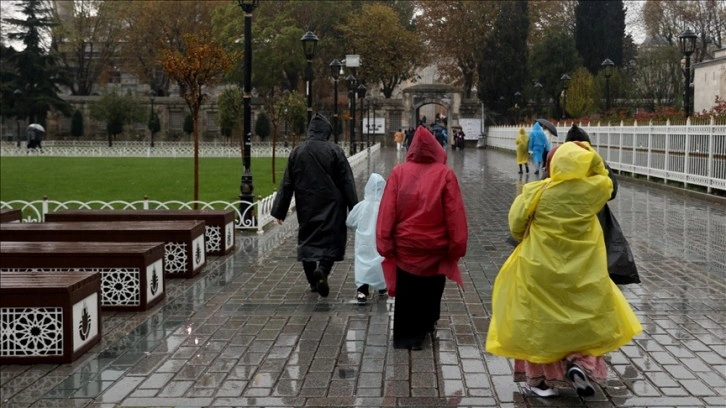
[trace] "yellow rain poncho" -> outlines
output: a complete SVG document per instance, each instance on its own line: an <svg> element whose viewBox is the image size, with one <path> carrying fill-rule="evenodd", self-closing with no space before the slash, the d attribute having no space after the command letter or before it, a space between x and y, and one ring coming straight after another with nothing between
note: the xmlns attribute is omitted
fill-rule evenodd
<svg viewBox="0 0 726 408"><path fill-rule="evenodd" d="M529 137L525 131L524 128L520 128L518 135L515 140L516 147L516 151L517 163L519 165L528 163L529 157L528 147L529 141Z"/></svg>
<svg viewBox="0 0 726 408"><path fill-rule="evenodd" d="M542 364L556 362L573 353L600 356L618 348L630 341L642 328L632 310L617 286L610 280L607 269L607 259L602 230L595 215L610 198L612 184L602 159L590 146L568 142L558 147L551 161L550 178L527 184L510 208L509 221L512 236L521 241L499 271L493 290L493 312L486 343L486 350L493 354ZM529 217L534 213L533 220L525 237Z"/></svg>

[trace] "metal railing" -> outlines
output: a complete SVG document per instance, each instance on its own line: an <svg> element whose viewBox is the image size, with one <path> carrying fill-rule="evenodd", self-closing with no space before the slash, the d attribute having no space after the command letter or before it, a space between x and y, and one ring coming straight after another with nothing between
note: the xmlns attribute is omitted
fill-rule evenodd
<svg viewBox="0 0 726 408"><path fill-rule="evenodd" d="M644 176L649 180L653 179L660 180L664 183L675 182L682 183L684 187L693 186L704 187L709 194L715 189L726 191L726 125L716 125L713 121L706 125L692 125L688 120L685 125L622 125L601 125L577 124L589 134L593 146L613 169L623 172ZM487 146L514 151L516 147L514 142L520 126L498 126L488 128ZM551 139L555 145L563 142L572 122L556 124L559 137Z"/></svg>
<svg viewBox="0 0 726 408"><path fill-rule="evenodd" d="M19 209L23 212L23 222L43 222L47 213L67 209L193 209L196 205L198 209L233 210L235 214L235 228L241 230L255 230L259 234L264 233L264 227L275 220L271 215L272 207L276 193L257 200L251 205L246 201L236 201L232 202L222 201L205 202L199 201L168 201L162 202L146 198L138 201L89 201L85 202L73 200L61 202L45 198L33 201L16 200L8 201L0 201L0 208ZM381 144L377 144L362 150L347 159L353 169L360 165L366 163L369 156L379 151ZM296 206L293 198L290 209ZM246 208L243 214L240 208Z"/></svg>

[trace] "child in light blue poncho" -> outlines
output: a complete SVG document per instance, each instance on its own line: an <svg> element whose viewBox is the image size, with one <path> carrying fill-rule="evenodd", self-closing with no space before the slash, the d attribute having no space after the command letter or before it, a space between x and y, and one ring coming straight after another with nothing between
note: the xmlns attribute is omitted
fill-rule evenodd
<svg viewBox="0 0 726 408"><path fill-rule="evenodd" d="M347 226L355 229L355 258L354 267L357 290L356 298L359 304L366 304L371 290L378 291L379 294L387 292L381 264L384 258L378 254L376 246L376 226L380 202L386 184L385 180L380 174L372 173L365 187L363 200L356 204L348 215L346 222Z"/></svg>

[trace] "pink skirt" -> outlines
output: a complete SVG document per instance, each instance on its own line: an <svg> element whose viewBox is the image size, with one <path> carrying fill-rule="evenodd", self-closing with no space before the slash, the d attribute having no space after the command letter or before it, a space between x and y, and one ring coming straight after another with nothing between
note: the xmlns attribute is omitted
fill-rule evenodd
<svg viewBox="0 0 726 408"><path fill-rule="evenodd" d="M567 369L570 365L574 364L580 367L590 379L602 387L606 387L607 375L607 367L603 357L587 356L575 353L558 362L543 364L534 363L524 360L515 359L514 363L514 382L525 382L531 386L538 386L543 380L547 386L554 388L561 388L570 387L571 383L566 374Z"/></svg>

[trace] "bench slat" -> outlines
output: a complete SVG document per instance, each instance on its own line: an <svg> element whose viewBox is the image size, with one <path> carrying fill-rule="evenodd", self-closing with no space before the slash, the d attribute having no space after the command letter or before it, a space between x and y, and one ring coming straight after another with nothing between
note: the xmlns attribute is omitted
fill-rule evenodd
<svg viewBox="0 0 726 408"><path fill-rule="evenodd" d="M48 274L36 272L0 272L0 293L4 294L13 293L28 293L29 288L33 288L33 292L52 293L70 293L98 278L95 273L83 272L62 272L54 273L52 279L49 279Z"/></svg>
<svg viewBox="0 0 726 408"><path fill-rule="evenodd" d="M163 300L165 296L164 269L164 242L138 243L70 242L14 242L0 242L0 272L7 273L37 272L52 276L70 271L92 272L101 276L102 285L102 307L106 310L139 311L148 309ZM8 284L15 283L16 277L12 276L8 278ZM27 290L28 282L20 285Z"/></svg>
<svg viewBox="0 0 726 408"><path fill-rule="evenodd" d="M189 278L198 274L206 264L204 242L205 221L186 220L184 221L122 221L100 222L57 222L35 223L0 224L0 242L19 241L87 241L110 242L165 242L165 276L173 278Z"/></svg>
<svg viewBox="0 0 726 408"><path fill-rule="evenodd" d="M172 220L201 220L205 222L205 230L206 252L210 255L226 255L234 249L235 240L234 225L236 212L232 210L195 210L191 209L173 210L154 210L150 209L126 210L81 209L79 210L60 210L45 214L45 222L75 222L98 221L134 221L145 220L149 221Z"/></svg>

